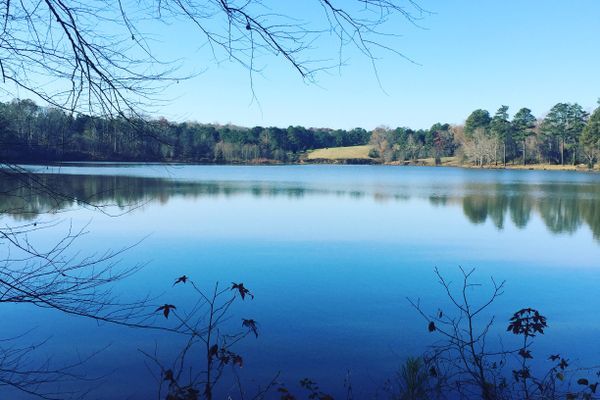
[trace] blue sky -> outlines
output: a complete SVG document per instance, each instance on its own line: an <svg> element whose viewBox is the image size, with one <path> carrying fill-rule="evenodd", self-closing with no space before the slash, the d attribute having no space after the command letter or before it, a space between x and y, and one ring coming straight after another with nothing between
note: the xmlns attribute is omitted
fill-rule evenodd
<svg viewBox="0 0 600 400"><path fill-rule="evenodd" d="M218 52L216 59L200 33L186 17L172 20L167 24L140 19L143 35L151 44L153 53L161 60L176 60L181 66L180 74L198 74L193 78L171 84L159 97L164 100L145 110L152 117L164 116L171 120L256 126L277 126L302 125L308 127L352 128L357 127L372 129L378 126L427 128L437 122L461 124L474 109L483 108L493 113L502 105L508 105L511 116L521 107L529 107L540 118L557 102L577 102L589 111L593 110L600 95L600 45L600 0L529 0L414 0L432 14L425 14L417 27L403 18L393 20L382 28L401 36L395 39L383 38L383 44L391 45L415 63L389 52L378 52L376 75L369 59L350 49L344 52L345 66L317 74L315 82L307 82L281 57L261 56L256 60L261 72L253 75L252 86L248 70ZM259 0L273 9L307 24L308 29L322 28L326 21L319 0ZM337 60L338 50L336 37L324 34L308 55L311 60ZM108 24L108 31L94 26L94 32L101 38L122 34L129 41L129 34L117 18L117 24ZM34 85L50 90L64 90L61 82L34 74ZM226 29L226 21L210 16L202 21L211 29ZM141 63L143 73L159 71L176 64L150 66ZM2 99L28 96L17 89L11 92L9 83ZM344 6L361 3L356 0L335 0L332 4ZM145 12L136 2L129 5L132 14ZM115 9L107 10L110 21Z"/></svg>
<svg viewBox="0 0 600 400"><path fill-rule="evenodd" d="M600 54L598 42L600 35L600 0L561 1L557 0L534 1L514 0L491 1L443 0L416 0L420 6L433 13L424 15L417 27L403 18L393 20L382 28L401 36L381 39L383 44L391 45L415 63L390 52L378 52L375 72L369 59L350 49L344 51L345 66L317 74L315 82L306 82L282 57L260 56L256 61L262 72L253 75L252 86L248 70L219 53L216 60L197 29L183 19L164 24L146 26L154 54L163 60L179 60L182 74L198 74L193 78L172 84L160 95L163 100L147 111L153 117L164 116L171 120L256 126L277 126L302 125L308 127L352 128L357 127L372 129L378 126L426 128L437 122L462 123L473 109L484 108L492 113L503 104L508 105L512 116L520 107L528 107L540 118L557 102L579 102L588 112L596 107L600 92ZM308 28L322 27L326 20L317 0L261 0L277 11L306 23ZM311 60L337 59L338 49L335 36L322 35L309 54ZM206 20L212 29L226 27L222 20L212 17ZM358 3L354 0L336 0L333 4L345 6ZM42 76L39 83L47 86L55 84Z"/></svg>
<svg viewBox="0 0 600 400"><path fill-rule="evenodd" d="M342 128L362 127L370 129L380 125L426 128L437 122L461 123L472 110L483 107L493 113L502 104L510 105L511 114L521 107L530 107L536 116L541 116L558 101L578 102L588 109L593 109L600 94L600 54L598 42L600 35L600 1L465 1L420 0L420 5L436 14L426 16L420 23L423 29L404 23L395 28L403 36L397 43L399 50L421 65L416 65L388 52L377 63L381 87L367 59L353 56L342 70L318 75L316 84L307 84L286 64L274 58L261 59L265 73L254 77L254 86L258 102L252 100L248 71L233 63L202 63L207 70L195 78L173 86L167 93L171 103L158 111L170 119L245 125L280 126L297 125ZM335 51L330 48L319 48L324 53ZM203 57L203 49L193 56Z"/></svg>
<svg viewBox="0 0 600 400"><path fill-rule="evenodd" d="M472 110L483 107L493 113L502 104L509 105L512 113L524 106L531 108L536 116L541 116L559 101L578 102L588 109L593 109L600 94L600 53L597 49L600 36L600 2L592 0L572 2L560 1L445 1L421 0L420 5L434 13L420 21L421 28L405 23L396 27L402 38L396 42L399 50L419 64L413 64L391 53L384 54L377 62L380 85L369 61L354 54L343 68L318 75L316 84L306 83L285 62L272 58L260 59L265 72L254 76L254 87L258 102L252 100L248 71L236 64L227 62L216 64L209 60L201 65L207 69L197 77L173 86L168 92L169 104L158 111L171 119L244 125L280 126L297 125L339 128L363 127L370 129L380 125L426 128L437 122L461 123ZM337 50L330 48L319 48L324 55ZM207 57L200 49L193 57ZM198 66L197 58L189 58Z"/></svg>

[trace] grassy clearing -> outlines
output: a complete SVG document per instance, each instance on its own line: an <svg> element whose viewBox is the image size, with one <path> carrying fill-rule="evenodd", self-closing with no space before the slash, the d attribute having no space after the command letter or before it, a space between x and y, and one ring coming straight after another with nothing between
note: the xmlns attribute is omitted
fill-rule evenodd
<svg viewBox="0 0 600 400"><path fill-rule="evenodd" d="M370 159L368 154L372 147L369 145L363 145L361 146L337 147L318 149L309 152L307 155L307 160L324 159L333 160L356 159Z"/></svg>

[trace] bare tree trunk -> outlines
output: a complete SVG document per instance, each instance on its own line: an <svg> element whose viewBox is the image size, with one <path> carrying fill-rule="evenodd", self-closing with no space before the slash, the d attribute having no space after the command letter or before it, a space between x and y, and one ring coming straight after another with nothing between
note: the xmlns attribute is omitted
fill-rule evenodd
<svg viewBox="0 0 600 400"><path fill-rule="evenodd" d="M498 145L498 141L496 138L494 145L494 163L496 167L497 165L497 156L498 150L497 152Z"/></svg>
<svg viewBox="0 0 600 400"><path fill-rule="evenodd" d="M594 155L592 154L587 154L586 156L588 159L588 167L589 169L593 169L594 165Z"/></svg>

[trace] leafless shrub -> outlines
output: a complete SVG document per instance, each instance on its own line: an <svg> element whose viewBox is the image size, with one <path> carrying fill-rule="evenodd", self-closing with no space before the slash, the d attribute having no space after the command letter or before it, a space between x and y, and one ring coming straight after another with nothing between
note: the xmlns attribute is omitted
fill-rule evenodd
<svg viewBox="0 0 600 400"><path fill-rule="evenodd" d="M509 320L506 331L522 338L522 344L512 349L506 349L499 343L490 343L489 336L495 321L494 316L485 320L484 313L503 292L505 283L491 280L492 289L487 298L477 304L471 299L471 291L482 286L473 282L473 271L460 268L462 280L456 289L435 269L438 279L453 308L451 312L439 310L434 313L426 313L418 301L409 300L410 304L426 319L428 332L439 336L440 340L433 344L424 359L430 377L428 393L424 398L480 398L488 400L507 399L596 399L598 368L573 368L569 360L559 354L552 354L547 357L544 367L532 368L531 361L534 357L533 338L544 333L548 320L538 311L531 308L524 308L515 312ZM535 373L541 368L546 368L544 373Z"/></svg>

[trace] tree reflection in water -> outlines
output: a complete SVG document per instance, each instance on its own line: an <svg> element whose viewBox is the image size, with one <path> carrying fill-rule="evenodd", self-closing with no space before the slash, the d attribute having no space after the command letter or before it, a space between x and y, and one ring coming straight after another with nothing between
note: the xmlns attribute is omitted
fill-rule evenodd
<svg viewBox="0 0 600 400"><path fill-rule="evenodd" d="M62 174L33 174L27 177L13 175L3 172L0 176L0 213L18 220L32 220L41 214L66 210L91 203L104 206L107 212L117 212L150 202L166 203L171 197L189 197L193 198L244 195L259 197L273 197L280 196L296 198L312 195L346 196L358 200L371 198L379 202L397 201L402 202L415 197L428 199L430 204L438 207L461 206L465 217L474 224L483 224L489 219L498 230L503 229L508 219L518 228L526 227L534 213L538 213L548 230L553 233L574 233L584 224L592 230L595 239L600 240L600 185L588 182L578 183L557 182L531 183L463 183L460 188L447 188L446 192L435 187L436 194L415 191L408 185L356 188L344 188L298 182L262 181L198 181L148 177ZM28 181L34 179L45 186L53 189L52 193L42 190L31 190L41 185L32 185ZM70 196L60 196L61 192Z"/></svg>

